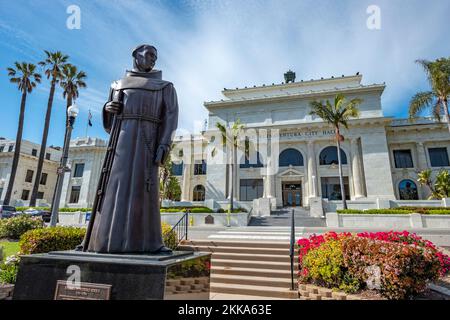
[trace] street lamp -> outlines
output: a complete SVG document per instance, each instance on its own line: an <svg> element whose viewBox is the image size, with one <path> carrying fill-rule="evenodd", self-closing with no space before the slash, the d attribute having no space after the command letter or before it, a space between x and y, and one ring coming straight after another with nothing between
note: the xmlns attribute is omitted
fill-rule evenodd
<svg viewBox="0 0 450 320"><path fill-rule="evenodd" d="M63 184L64 174L71 170L67 166L68 152L70 143L71 135L74 123L79 111L78 107L74 104L67 109L67 113L68 119L66 134L64 142L63 151L63 155L60 161L60 165L57 170L57 179L54 197L52 202L50 226L54 227L57 225L59 206L62 189Z"/></svg>

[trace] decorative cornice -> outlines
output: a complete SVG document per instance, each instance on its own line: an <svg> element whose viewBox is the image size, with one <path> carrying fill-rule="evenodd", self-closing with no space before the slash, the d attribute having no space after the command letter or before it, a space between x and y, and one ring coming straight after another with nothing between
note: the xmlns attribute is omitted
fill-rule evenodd
<svg viewBox="0 0 450 320"><path fill-rule="evenodd" d="M244 98L231 99L216 101L204 102L204 105L208 110L217 108L240 105L249 104L264 103L280 101L284 101L295 100L306 98L311 98L317 96L331 95L335 93L355 93L364 92L377 91L382 93L385 88L385 84L375 84L366 86L363 85L344 88L340 88L326 89L292 94L287 92L283 94L264 97Z"/></svg>

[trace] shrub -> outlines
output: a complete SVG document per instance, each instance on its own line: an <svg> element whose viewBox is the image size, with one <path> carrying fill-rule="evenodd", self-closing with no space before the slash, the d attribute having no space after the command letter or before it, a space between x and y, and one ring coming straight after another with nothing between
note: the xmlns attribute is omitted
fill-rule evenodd
<svg viewBox="0 0 450 320"><path fill-rule="evenodd" d="M165 246L173 250L177 249L178 241L178 236L175 230L172 230L172 226L168 224L163 222L162 225L162 231L163 239Z"/></svg>
<svg viewBox="0 0 450 320"><path fill-rule="evenodd" d="M373 288L389 299L402 299L409 298L422 292L425 288L427 283L447 274L450 269L450 258L441 252L433 243L407 231L399 232L391 232L361 233L354 235L347 233L338 234L334 232L330 232L323 235L314 235L306 239L299 239L299 282L310 282L334 288L338 288L347 292L353 292L365 287L374 280L374 272L378 273L378 284Z"/></svg>
<svg viewBox="0 0 450 320"><path fill-rule="evenodd" d="M43 227L43 220L39 217L32 217L21 215L14 217L0 220L0 238L7 238L16 240L20 238L23 234L30 230L41 228Z"/></svg>
<svg viewBox="0 0 450 320"><path fill-rule="evenodd" d="M8 257L4 263L0 264L0 284L13 284L15 283L19 265L20 258L16 255L13 255Z"/></svg>
<svg viewBox="0 0 450 320"><path fill-rule="evenodd" d="M439 275L440 264L436 256L427 248L421 248L416 246L406 245L400 243L379 241L368 238L358 237L353 236L341 240L342 244L343 265L347 268L349 273L361 283L366 283L373 275L367 271L376 268L379 270L379 276L377 289L381 294L389 299L408 299L424 291L428 281L438 280Z"/></svg>
<svg viewBox="0 0 450 320"><path fill-rule="evenodd" d="M212 211L210 208L202 206L195 206L191 207L172 207L166 208L168 207L162 207L160 210L160 212L167 212L174 213L181 212L185 212L188 210L192 213L213 213L213 209Z"/></svg>
<svg viewBox="0 0 450 320"><path fill-rule="evenodd" d="M29 231L22 236L19 243L21 254L29 254L46 253L52 251L72 250L82 242L86 231L84 228L64 227L56 226L58 227L51 227L33 230Z"/></svg>
<svg viewBox="0 0 450 320"><path fill-rule="evenodd" d="M59 212L91 212L92 210L92 208L59 208ZM44 211L51 211L51 208L49 207L16 207L16 210L19 211L24 211L31 208Z"/></svg>

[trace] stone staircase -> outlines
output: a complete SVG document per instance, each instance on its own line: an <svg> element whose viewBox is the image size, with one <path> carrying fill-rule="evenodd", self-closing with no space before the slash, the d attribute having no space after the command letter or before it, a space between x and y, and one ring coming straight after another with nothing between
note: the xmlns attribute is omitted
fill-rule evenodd
<svg viewBox="0 0 450 320"><path fill-rule="evenodd" d="M252 217L249 223L249 226L275 226L286 227L291 225L291 210L294 209L294 219L296 227L326 227L326 220L322 218L312 217L310 215L309 210L301 207L297 207L295 208L285 208L276 210L272 212L270 216L260 217Z"/></svg>
<svg viewBox="0 0 450 320"><path fill-rule="evenodd" d="M226 241L194 240L183 241L178 250L191 250L205 252L212 252L211 275L211 293L219 293L258 296L275 298L294 299L298 299L298 291L290 291L291 283L289 248L289 243L284 242ZM297 264L298 258L297 253L294 262L294 279L296 287L296 276L298 268Z"/></svg>

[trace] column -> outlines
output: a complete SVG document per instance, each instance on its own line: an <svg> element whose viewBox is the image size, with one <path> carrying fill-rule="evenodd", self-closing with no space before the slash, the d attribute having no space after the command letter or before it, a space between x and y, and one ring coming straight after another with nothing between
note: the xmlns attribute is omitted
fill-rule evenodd
<svg viewBox="0 0 450 320"><path fill-rule="evenodd" d="M314 147L314 142L309 140L308 145L308 156L307 154L308 162L308 176L309 188L310 192L309 197L317 197L318 195L318 179L317 174L316 157Z"/></svg>
<svg viewBox="0 0 450 320"><path fill-rule="evenodd" d="M415 163L415 167L420 171L422 171L430 167L428 163L428 161L426 153L426 149L423 142L416 142L416 146L417 162ZM418 190L419 195L419 199L427 199L428 195L429 195L429 191L427 187L423 186L416 182L416 183Z"/></svg>
<svg viewBox="0 0 450 320"><path fill-rule="evenodd" d="M351 143L352 165L352 170L353 182L355 197L356 199L364 197L362 183L363 183L361 175L361 164L362 162L360 158L359 142L359 138L353 138L355 139L351 139Z"/></svg>
<svg viewBox="0 0 450 320"><path fill-rule="evenodd" d="M423 170L429 167L426 155L425 147L423 143L424 142L416 142L417 162L418 163L414 166L420 170Z"/></svg>
<svg viewBox="0 0 450 320"><path fill-rule="evenodd" d="M273 171L271 168L272 165L271 156L268 158L267 165L265 178L264 191L265 197L269 198L273 198L274 197L273 193L274 179Z"/></svg>
<svg viewBox="0 0 450 320"><path fill-rule="evenodd" d="M192 199L191 190L191 181L194 161L193 156L193 138L191 135L191 139L188 143L190 144L185 148L183 148L183 171L182 192L181 201L189 201Z"/></svg>

